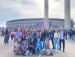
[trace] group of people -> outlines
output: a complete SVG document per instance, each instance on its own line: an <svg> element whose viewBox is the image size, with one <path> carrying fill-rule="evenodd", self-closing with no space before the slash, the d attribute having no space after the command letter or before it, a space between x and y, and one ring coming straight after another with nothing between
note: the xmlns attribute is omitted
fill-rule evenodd
<svg viewBox="0 0 75 57"><path fill-rule="evenodd" d="M68 28L67 31L67 40L71 40L75 41L75 28L72 29L72 30Z"/></svg>
<svg viewBox="0 0 75 57"><path fill-rule="evenodd" d="M9 43L9 38L11 34L11 39L13 40L14 38L14 45L13 43L14 48L14 52L18 54L22 54L26 56L30 53L30 55L35 54L38 50L39 54L39 57L42 55L40 54L46 52L47 55L54 55L52 51L51 52L50 43L50 39L52 43L52 48L53 46L52 50L55 52L59 52L57 51L61 50L61 42L63 45L63 52L65 52L65 40L69 38L68 37L71 35L69 33L68 35L69 31L71 32L70 33L73 32L73 36L72 34L73 38L75 38L75 30L71 31L72 30L68 30L62 28L64 27L60 27L58 30L57 28L55 29L51 27L52 28L48 29L43 28L41 29L42 28L35 29L37 28L31 29L29 29L19 28L15 30L14 29L10 30L10 33L9 30L6 28L4 36L5 35L4 43L7 44Z"/></svg>

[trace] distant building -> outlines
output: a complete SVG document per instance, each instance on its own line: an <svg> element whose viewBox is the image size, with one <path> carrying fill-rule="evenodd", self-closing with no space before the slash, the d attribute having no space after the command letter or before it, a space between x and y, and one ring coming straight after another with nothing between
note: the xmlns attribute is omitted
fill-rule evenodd
<svg viewBox="0 0 75 57"><path fill-rule="evenodd" d="M22 28L22 27L26 29L29 28L39 28L40 26L40 28L44 27L44 18L32 18L34 19L31 18L29 19L21 19L15 20L7 21L6 26L8 28L14 28L15 29L19 27ZM64 27L64 19L53 18L49 18L49 27L57 28L62 27Z"/></svg>

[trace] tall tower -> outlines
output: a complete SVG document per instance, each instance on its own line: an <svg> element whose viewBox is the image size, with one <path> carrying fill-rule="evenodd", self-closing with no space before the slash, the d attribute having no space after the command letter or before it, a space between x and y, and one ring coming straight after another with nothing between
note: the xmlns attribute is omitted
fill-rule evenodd
<svg viewBox="0 0 75 57"><path fill-rule="evenodd" d="M44 26L47 30L49 28L49 24L48 13L48 0L44 0L44 12L45 10L44 15L45 13L44 22Z"/></svg>
<svg viewBox="0 0 75 57"><path fill-rule="evenodd" d="M70 22L71 18L70 13L70 0L65 0L65 26L63 27L68 28L70 28Z"/></svg>

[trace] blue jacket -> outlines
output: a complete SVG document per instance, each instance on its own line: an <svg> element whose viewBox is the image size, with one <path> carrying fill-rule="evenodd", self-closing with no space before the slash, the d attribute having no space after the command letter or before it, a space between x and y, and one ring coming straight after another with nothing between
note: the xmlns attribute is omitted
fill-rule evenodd
<svg viewBox="0 0 75 57"><path fill-rule="evenodd" d="M39 40L39 45L41 46L38 46L42 49L43 49L42 44L41 40L40 42ZM35 48L37 48L38 40L35 45Z"/></svg>

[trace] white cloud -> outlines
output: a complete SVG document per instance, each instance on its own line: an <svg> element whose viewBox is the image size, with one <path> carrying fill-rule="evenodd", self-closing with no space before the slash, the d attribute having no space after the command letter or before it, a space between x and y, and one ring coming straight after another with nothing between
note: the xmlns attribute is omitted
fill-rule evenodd
<svg viewBox="0 0 75 57"><path fill-rule="evenodd" d="M25 16L25 17L30 17L30 15L32 15L32 17L36 17L36 15L35 14L39 15L40 18L40 13L43 12L43 10L42 11L40 6L38 6L38 2L33 0L33 1L31 0L32 1L31 3L33 2L34 4L29 4L29 3L28 4L22 4L22 1L19 1L17 2L17 0L16 0L16 2L15 1L9 1L9 0L6 1L6 0L1 1L1 6L0 7L2 6L3 9L10 9L10 10L12 9L13 10L15 11L15 13L21 14L22 16ZM25 2L29 2L29 0ZM37 4L35 4L37 2ZM35 3L34 2L35 2ZM11 13L12 13L12 12Z"/></svg>
<svg viewBox="0 0 75 57"><path fill-rule="evenodd" d="M13 19L26 18L37 18L44 17L44 0L0 0L0 18L2 22L2 20L5 21L3 20L7 21ZM56 18L64 18L64 0L62 0L59 2L55 2L52 0L53 1L49 0L49 17ZM71 18L74 19L75 19L75 15L74 17L75 13L75 3L74 2L75 0L71 0Z"/></svg>

